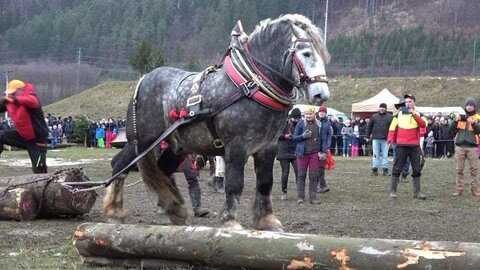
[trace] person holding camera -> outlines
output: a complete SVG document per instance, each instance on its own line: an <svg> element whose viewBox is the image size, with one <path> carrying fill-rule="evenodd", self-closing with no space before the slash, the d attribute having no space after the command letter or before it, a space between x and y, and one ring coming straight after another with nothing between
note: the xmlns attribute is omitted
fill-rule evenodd
<svg viewBox="0 0 480 270"><path fill-rule="evenodd" d="M319 169L320 163L319 159L320 145L320 137L319 126L315 116L316 107L312 106L308 106L305 112L305 120L297 122L292 139L296 144L295 154L297 161L297 168L298 172L297 177L297 203L301 204L305 203L305 191L307 170L309 173L309 199L311 204L319 204L316 198L316 191L319 175Z"/></svg>
<svg viewBox="0 0 480 270"><path fill-rule="evenodd" d="M420 112L416 111L416 100L413 94L406 94L404 97L405 106L394 116L390 125L387 141L389 145L397 144L396 153L397 156L394 162L391 181L390 196L392 198L397 198L397 186L402 169L408 157L412 166L413 190L413 198L425 200L426 196L421 192L420 183L421 171L423 167L424 160L421 148L420 147L420 128L425 128L427 125L427 120Z"/></svg>
<svg viewBox="0 0 480 270"><path fill-rule="evenodd" d="M19 80L11 80L8 85L5 96L0 97L0 112L8 112L13 122L15 129L0 131L0 155L3 149L3 144L14 146L27 150L31 160L33 173L47 173L46 157L47 147L47 141L49 130L46 123L40 100L36 93L35 89L33 85Z"/></svg>
<svg viewBox="0 0 480 270"><path fill-rule="evenodd" d="M470 188L472 196L480 196L480 193L478 189L477 178L478 156L476 152L476 149L480 140L479 136L480 132L480 116L476 111L477 104L476 100L472 98L468 98L465 102L465 108L466 115L456 115L454 125L452 125L454 132L456 168L456 181L455 190L452 196L455 197L461 196L463 191L463 187L465 163L468 161L470 169Z"/></svg>

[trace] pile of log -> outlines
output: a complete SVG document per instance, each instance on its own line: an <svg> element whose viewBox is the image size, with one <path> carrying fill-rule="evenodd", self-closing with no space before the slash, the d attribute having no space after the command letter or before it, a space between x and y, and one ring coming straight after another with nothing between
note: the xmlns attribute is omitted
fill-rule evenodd
<svg viewBox="0 0 480 270"><path fill-rule="evenodd" d="M364 269L460 269L467 270L480 269L480 244L476 243L443 242L383 239L339 238L329 236L249 230L230 230L221 228L201 227L88 223L83 223L77 229L74 236L74 244L84 262L97 265L163 269L167 268L178 269L190 269L198 267L212 269L326 269L357 270Z"/></svg>
<svg viewBox="0 0 480 270"><path fill-rule="evenodd" d="M33 174L0 178L0 219L27 220L31 220L40 217L55 217L76 216L88 213L93 206L97 197L97 193L93 190L84 191L67 186L62 185L62 182L86 182L90 181L89 179L81 168L70 168L57 171L51 174Z"/></svg>

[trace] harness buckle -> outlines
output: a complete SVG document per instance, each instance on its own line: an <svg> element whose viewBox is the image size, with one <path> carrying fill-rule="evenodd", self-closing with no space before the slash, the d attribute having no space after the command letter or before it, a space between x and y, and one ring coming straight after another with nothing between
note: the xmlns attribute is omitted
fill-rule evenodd
<svg viewBox="0 0 480 270"><path fill-rule="evenodd" d="M253 81L249 80L251 81L248 81L239 85L239 87L244 95L249 98L254 94L256 89L257 89L257 84Z"/></svg>
<svg viewBox="0 0 480 270"><path fill-rule="evenodd" d="M215 148L219 149L224 147L224 142L220 139L215 139L214 141L213 139L213 144Z"/></svg>
<svg viewBox="0 0 480 270"><path fill-rule="evenodd" d="M187 99L187 102L186 107L188 107L198 104L202 102L202 95L195 95L197 96L193 96Z"/></svg>

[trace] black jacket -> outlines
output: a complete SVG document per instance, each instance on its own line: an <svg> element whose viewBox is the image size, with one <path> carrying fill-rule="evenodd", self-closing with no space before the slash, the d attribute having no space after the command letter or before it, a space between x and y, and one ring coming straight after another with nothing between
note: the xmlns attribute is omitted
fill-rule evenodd
<svg viewBox="0 0 480 270"><path fill-rule="evenodd" d="M296 147L296 143L290 138L290 139L285 138L285 134L289 134L293 135L296 123L293 123L287 122L287 124L283 131L278 140L277 151L277 159L296 159L295 154Z"/></svg>
<svg viewBox="0 0 480 270"><path fill-rule="evenodd" d="M388 113L383 114L377 113L376 113L372 115L371 120L368 126L367 131L366 137L368 138L371 136L373 140L374 139L380 139L385 140L389 137L388 136L389 127L391 123L393 118L392 114Z"/></svg>

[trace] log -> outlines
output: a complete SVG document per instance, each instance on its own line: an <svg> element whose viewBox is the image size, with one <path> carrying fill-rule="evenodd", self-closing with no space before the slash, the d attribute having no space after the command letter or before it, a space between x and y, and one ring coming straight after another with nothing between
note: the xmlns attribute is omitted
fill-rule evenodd
<svg viewBox="0 0 480 270"><path fill-rule="evenodd" d="M480 269L480 244L475 243L444 242L380 239L338 238L328 236L248 230L231 230L219 228L176 226L110 224L98 223L85 223L79 225L74 235L74 244L84 262L105 266L140 267L151 267L158 268L167 267L165 263L169 262L187 269L192 266L213 267L217 269L334 269L349 270L358 269L460 269L467 270Z"/></svg>
<svg viewBox="0 0 480 270"><path fill-rule="evenodd" d="M78 192L71 187L62 185L61 182L85 182L90 181L81 168L71 168L57 171L51 174L33 174L10 177L6 177L0 178L0 186L9 190L20 188L26 189L31 192L38 207L38 217L50 217L71 216L82 215L89 212L96 200L98 194L93 190ZM0 201L3 195L0 192ZM0 207L4 205L0 204Z"/></svg>
<svg viewBox="0 0 480 270"><path fill-rule="evenodd" d="M33 194L30 190L22 188L9 189L5 188L0 188L0 208L0 219L11 219L21 221L34 219L38 213L38 206Z"/></svg>

